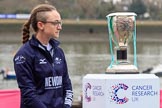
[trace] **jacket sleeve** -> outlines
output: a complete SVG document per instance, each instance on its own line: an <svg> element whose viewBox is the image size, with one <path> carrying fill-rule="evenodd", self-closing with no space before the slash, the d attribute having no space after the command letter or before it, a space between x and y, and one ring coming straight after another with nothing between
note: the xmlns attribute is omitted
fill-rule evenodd
<svg viewBox="0 0 162 108"><path fill-rule="evenodd" d="M14 58L14 67L17 79L18 85L20 89L21 93L21 104L23 104L28 107L31 108L46 108L46 107L39 99L36 94L36 89L33 78L32 69L32 62L31 58L30 58L27 56L21 54L17 54Z"/></svg>
<svg viewBox="0 0 162 108"><path fill-rule="evenodd" d="M73 99L73 94L71 81L69 77L67 65L66 60L64 55L64 65L65 63L64 67L65 65L64 70L63 82L64 96L64 108L71 108Z"/></svg>

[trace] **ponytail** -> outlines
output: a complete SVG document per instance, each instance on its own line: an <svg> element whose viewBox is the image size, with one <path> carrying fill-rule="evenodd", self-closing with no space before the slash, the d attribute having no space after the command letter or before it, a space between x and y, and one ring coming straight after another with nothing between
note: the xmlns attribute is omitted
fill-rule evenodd
<svg viewBox="0 0 162 108"><path fill-rule="evenodd" d="M23 34L22 38L22 42L23 44L27 42L29 40L30 36L30 20L29 20L23 25L22 32L22 36Z"/></svg>

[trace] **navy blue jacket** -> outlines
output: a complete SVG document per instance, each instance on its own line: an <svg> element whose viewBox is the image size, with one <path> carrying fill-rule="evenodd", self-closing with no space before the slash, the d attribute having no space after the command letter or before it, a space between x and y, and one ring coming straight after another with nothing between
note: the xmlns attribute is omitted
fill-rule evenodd
<svg viewBox="0 0 162 108"><path fill-rule="evenodd" d="M73 95L71 82L68 73L67 66L65 58L64 53L61 48L58 47L59 43L56 39L51 39L49 43L52 45L51 54L47 50L35 37L36 36L32 36L32 38L21 47L15 56L13 62L14 60L14 67L16 74L18 85L20 89L21 93L21 108L69 108L71 107Z"/></svg>

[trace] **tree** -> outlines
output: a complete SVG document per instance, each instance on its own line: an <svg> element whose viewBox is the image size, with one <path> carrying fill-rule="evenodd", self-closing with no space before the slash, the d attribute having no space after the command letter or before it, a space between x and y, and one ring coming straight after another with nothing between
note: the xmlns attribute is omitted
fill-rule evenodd
<svg viewBox="0 0 162 108"><path fill-rule="evenodd" d="M145 5L142 0L133 0L132 5L131 3L128 10L134 12L138 15L137 18L142 18L144 13L147 11L147 7Z"/></svg>
<svg viewBox="0 0 162 108"><path fill-rule="evenodd" d="M80 8L81 16L83 16L85 18L95 18L96 16L96 11L99 4L99 1L97 0L77 0L78 7Z"/></svg>
<svg viewBox="0 0 162 108"><path fill-rule="evenodd" d="M153 19L157 20L161 19L161 14L162 16L161 12L162 14L161 9L158 5L153 3L149 3L148 5L147 3L148 9L148 13L150 14L150 18Z"/></svg>
<svg viewBox="0 0 162 108"><path fill-rule="evenodd" d="M98 15L98 19L105 19L106 18L106 14L107 15L110 13L115 11L116 9L112 2L101 2L101 3L98 7L98 13L97 11Z"/></svg>

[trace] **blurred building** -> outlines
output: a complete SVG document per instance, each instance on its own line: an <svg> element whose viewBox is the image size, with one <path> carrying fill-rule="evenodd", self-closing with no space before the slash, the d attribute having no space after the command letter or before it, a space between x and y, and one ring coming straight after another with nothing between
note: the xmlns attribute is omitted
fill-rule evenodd
<svg viewBox="0 0 162 108"><path fill-rule="evenodd" d="M135 0L100 0L103 2L111 2L115 5L117 5L117 7L119 10L126 11L128 10L128 6ZM142 0L146 6L150 4L150 5L158 7L160 10L162 7L162 0Z"/></svg>
<svg viewBox="0 0 162 108"><path fill-rule="evenodd" d="M161 9L162 7L162 0L143 0L143 1L146 5L150 4L155 6Z"/></svg>

